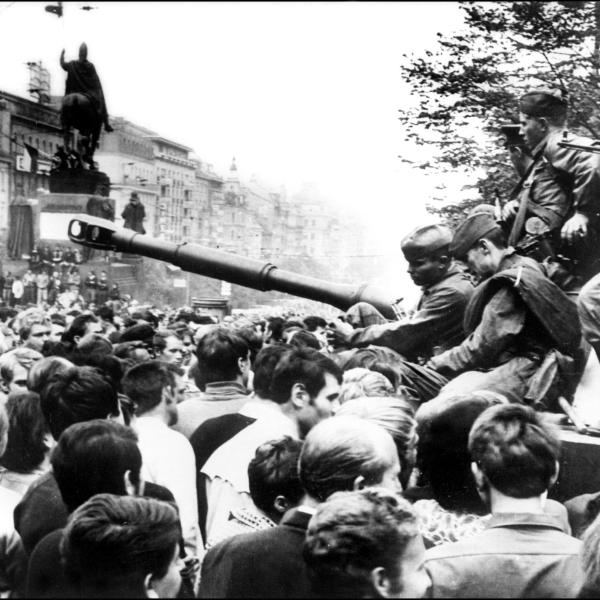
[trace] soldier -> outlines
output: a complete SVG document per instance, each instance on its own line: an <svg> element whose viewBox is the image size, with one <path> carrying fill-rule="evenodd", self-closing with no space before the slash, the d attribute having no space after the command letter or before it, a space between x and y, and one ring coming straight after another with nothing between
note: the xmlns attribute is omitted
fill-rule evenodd
<svg viewBox="0 0 600 600"><path fill-rule="evenodd" d="M332 345L344 345L352 347L363 347L371 344L389 347L403 355L408 361L425 362L437 351L443 351L460 343L464 338L462 322L466 306L473 292L473 285L463 271L451 258L449 250L452 234L448 228L440 225L431 225L417 228L402 240L401 249L408 263L408 271L414 283L422 287L422 293L415 315L394 322L372 325L362 328L354 329L340 321L328 330L328 338ZM355 312L358 305L354 305L349 312Z"/></svg>
<svg viewBox="0 0 600 600"><path fill-rule="evenodd" d="M96 299L97 288L97 284L98 280L94 270L91 270L88 274L84 282L84 286L86 293L86 301L89 303L95 303Z"/></svg>
<svg viewBox="0 0 600 600"><path fill-rule="evenodd" d="M584 241L587 246L593 243L593 231L600 206L600 157L595 154L561 146L559 142L582 142L566 132L567 101L559 95L544 91L534 91L523 95L519 101L520 119L520 131L531 154L531 159L521 163L522 177L514 192L515 197L504 206L502 217L510 227L508 238L509 245L517 247L525 242L528 234L547 233L554 254L564 254L578 261L575 272L586 280L598 270L598 265L591 265L590 252L582 247Z"/></svg>
<svg viewBox="0 0 600 600"><path fill-rule="evenodd" d="M572 357L577 355L581 338L580 328L575 305L557 286L545 276L540 265L532 259L518 255L513 248L506 244L502 230L492 215L484 211L468 217L456 231L451 246L452 256L465 260L483 281L477 287L465 315L465 330L467 337L461 344L431 359L425 366L453 381L444 387L439 398L482 389L502 394L512 402L530 402L539 408L548 409L556 398L550 399L541 392L544 385L533 377L547 360L555 360L561 369L572 367ZM548 387L556 395L566 388L564 380L552 382Z"/></svg>

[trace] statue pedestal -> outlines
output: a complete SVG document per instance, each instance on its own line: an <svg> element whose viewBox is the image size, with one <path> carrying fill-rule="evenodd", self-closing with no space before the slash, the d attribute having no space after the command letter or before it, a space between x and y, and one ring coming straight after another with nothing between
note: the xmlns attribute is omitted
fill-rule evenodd
<svg viewBox="0 0 600 600"><path fill-rule="evenodd" d="M106 190L110 190L110 178L103 172L84 169L65 169L51 172L49 180L49 185L50 193L65 194L80 194L93 195L96 191L98 185L102 185L106 186Z"/></svg>

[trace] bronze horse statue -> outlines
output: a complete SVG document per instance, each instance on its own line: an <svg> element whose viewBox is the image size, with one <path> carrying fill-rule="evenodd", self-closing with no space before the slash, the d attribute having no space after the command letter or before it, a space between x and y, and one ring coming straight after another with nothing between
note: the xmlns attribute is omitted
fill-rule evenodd
<svg viewBox="0 0 600 600"><path fill-rule="evenodd" d="M67 73L66 87L61 107L61 119L65 149L68 153L71 148L70 140L72 128L78 130L81 135L77 150L91 169L95 169L93 158L99 140L101 128L103 124L107 133L113 130L108 121L108 116L101 83L93 64L87 60L87 47L84 42L79 48L79 60L67 62L64 59L64 48L59 59L61 66Z"/></svg>
<svg viewBox="0 0 600 600"><path fill-rule="evenodd" d="M67 152L71 149L71 129L79 130L80 136L77 146L77 150L81 156L83 161L88 164L90 169L95 169L93 157L100 135L102 120L87 96L81 93L71 93L63 97L61 109L61 122L63 131L64 145Z"/></svg>

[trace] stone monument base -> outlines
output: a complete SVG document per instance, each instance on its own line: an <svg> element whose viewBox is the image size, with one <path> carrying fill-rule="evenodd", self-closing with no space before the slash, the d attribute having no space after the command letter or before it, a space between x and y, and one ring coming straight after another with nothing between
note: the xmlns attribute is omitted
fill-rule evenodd
<svg viewBox="0 0 600 600"><path fill-rule="evenodd" d="M98 185L104 185L107 195L110 189L110 179L104 172L84 169L65 169L61 170L52 171L49 178L49 185L50 193L75 194L80 194L93 195L96 191Z"/></svg>

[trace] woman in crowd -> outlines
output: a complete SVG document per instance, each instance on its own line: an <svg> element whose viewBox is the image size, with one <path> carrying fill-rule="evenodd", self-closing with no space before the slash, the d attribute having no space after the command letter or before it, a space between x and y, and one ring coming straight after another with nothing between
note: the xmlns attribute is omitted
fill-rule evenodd
<svg viewBox="0 0 600 600"><path fill-rule="evenodd" d="M29 391L9 393L6 408L9 422L8 439L5 451L0 460L0 485L14 491L23 496L30 484L46 472L49 468L49 451L52 446L52 439L41 408L39 394Z"/></svg>

